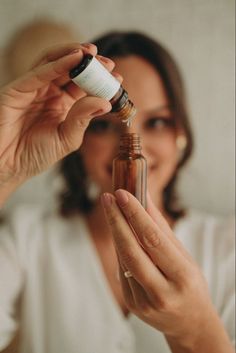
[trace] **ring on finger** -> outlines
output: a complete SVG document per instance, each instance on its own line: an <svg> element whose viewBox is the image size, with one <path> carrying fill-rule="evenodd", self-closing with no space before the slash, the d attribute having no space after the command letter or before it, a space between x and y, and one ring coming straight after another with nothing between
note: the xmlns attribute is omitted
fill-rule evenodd
<svg viewBox="0 0 236 353"><path fill-rule="evenodd" d="M124 272L124 276L125 278L129 278L133 277L131 272L128 270Z"/></svg>

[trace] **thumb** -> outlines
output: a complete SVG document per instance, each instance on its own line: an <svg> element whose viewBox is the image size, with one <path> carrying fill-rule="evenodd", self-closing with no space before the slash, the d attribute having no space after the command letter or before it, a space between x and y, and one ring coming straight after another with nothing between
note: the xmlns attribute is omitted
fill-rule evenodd
<svg viewBox="0 0 236 353"><path fill-rule="evenodd" d="M65 153L69 153L79 148L82 142L84 133L91 119L98 116L105 114L111 110L111 106L110 102L104 99L96 97L86 96L75 103L70 110L65 120L60 124L58 129L59 135L60 140L64 143Z"/></svg>

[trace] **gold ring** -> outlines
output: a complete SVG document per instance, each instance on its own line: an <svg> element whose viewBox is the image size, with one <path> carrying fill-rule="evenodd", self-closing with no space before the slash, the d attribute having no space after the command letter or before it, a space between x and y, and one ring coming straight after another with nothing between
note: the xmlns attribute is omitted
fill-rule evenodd
<svg viewBox="0 0 236 353"><path fill-rule="evenodd" d="M131 272L128 270L124 272L124 276L127 278L133 277Z"/></svg>

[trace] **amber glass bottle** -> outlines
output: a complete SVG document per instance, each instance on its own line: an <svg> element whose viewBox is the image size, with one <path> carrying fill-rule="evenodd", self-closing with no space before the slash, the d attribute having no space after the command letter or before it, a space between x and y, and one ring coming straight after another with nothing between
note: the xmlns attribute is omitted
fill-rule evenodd
<svg viewBox="0 0 236 353"><path fill-rule="evenodd" d="M121 136L120 143L120 149L118 154L113 161L113 190L124 189L128 191L136 197L140 202L145 209L146 207L146 191L147 171L147 167L146 160L141 153L140 136L135 133L126 133Z"/></svg>

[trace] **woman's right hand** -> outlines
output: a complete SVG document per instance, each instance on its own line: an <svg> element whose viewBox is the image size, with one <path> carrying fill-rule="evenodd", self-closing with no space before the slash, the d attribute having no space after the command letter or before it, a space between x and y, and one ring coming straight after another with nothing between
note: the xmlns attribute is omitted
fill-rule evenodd
<svg viewBox="0 0 236 353"><path fill-rule="evenodd" d="M96 55L98 49L92 44L81 45L73 44L51 50L46 53L34 68L22 77L2 88L0 92L0 192L10 185L14 185L13 189L30 177L39 173L48 168L66 155L79 148L82 142L85 130L91 118L104 114L111 109L110 103L104 99L88 96L69 79L68 72L79 63L85 53ZM101 62L110 71L114 68L114 64L111 60L100 57Z"/></svg>

